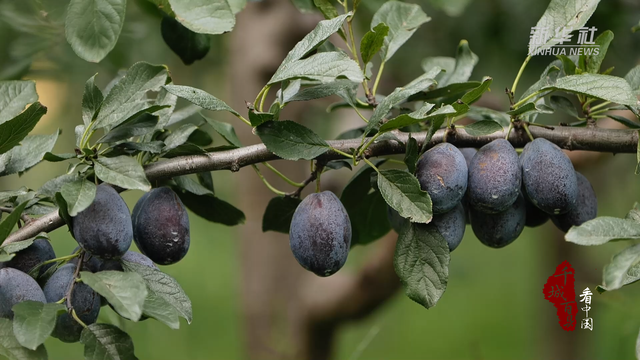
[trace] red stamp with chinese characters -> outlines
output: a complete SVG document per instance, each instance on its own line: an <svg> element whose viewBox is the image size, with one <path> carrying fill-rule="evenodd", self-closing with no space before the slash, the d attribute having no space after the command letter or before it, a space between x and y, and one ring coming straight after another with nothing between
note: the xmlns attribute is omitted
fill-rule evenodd
<svg viewBox="0 0 640 360"><path fill-rule="evenodd" d="M543 288L543 292L545 299L552 303L556 308L560 326L567 331L573 331L576 325L577 305L575 298L575 289L574 285L575 279L574 274L574 270L569 262L563 261L556 269L555 273L549 277Z"/></svg>

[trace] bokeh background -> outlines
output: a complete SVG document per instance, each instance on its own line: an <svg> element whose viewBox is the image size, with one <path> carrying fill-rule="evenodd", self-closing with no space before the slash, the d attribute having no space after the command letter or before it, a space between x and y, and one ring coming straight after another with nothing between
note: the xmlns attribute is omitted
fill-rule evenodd
<svg viewBox="0 0 640 360"><path fill-rule="evenodd" d="M333 340L333 358L344 359L633 359L640 325L640 286L630 286L616 292L594 295L591 314L595 327L593 331L577 330L570 333L560 330L554 307L543 299L542 286L561 261L568 260L576 267L576 293L600 283L602 268L612 255L629 244L619 243L587 248L566 243L550 222L539 228L525 230L519 239L504 249L494 250L479 243L469 227L462 243L452 256L448 289L436 307L426 310L403 295L402 288L365 318L341 322ZM334 280L312 278L291 259L286 236L261 233L260 222L270 191L255 179L255 173L245 169L238 174L220 171L213 174L217 195L246 211L247 224L233 228L211 223L191 214L192 249L182 262L162 269L176 278L193 301L194 322L175 331L153 320L136 323L121 320L107 308L102 311L100 321L114 323L131 333L139 359L300 359L295 311L301 298L321 298L343 279L356 275L375 256L379 243L353 248L346 266ZM138 61L167 64L175 83L202 88L241 109L244 100L252 101L259 88L249 83L263 84L287 52L321 18L316 14L300 14L289 1L267 0L260 3L251 2L239 16L235 32L211 38L212 48L206 58L187 68L165 45L160 34L160 17L145 8L143 0L129 2L123 32L114 50L99 64L86 63L74 54L65 40L62 24L67 0L23 1L0 0L0 78L35 79L40 100L50 110L33 132L44 135L62 129L55 152L71 152L74 145L73 127L81 122L81 97L85 80L98 72L97 82L102 88L121 70ZM486 74L494 78L492 89L482 100L485 106L506 110L509 105L503 89L511 84L526 54L530 31L547 6L547 1L529 0L416 0L431 17L387 65L381 89L384 94L421 74L420 61L427 56L453 56L460 39L467 39L480 60L471 79L478 80ZM598 194L599 214L623 217L640 195L634 155L578 154L575 166L589 178ZM602 68L616 67L612 74L622 76L640 61L640 33L633 34L629 29L640 21L640 3L636 0L611 0L603 1L587 25L598 27L597 35L608 28L616 34ZM298 107L285 114L331 139L342 131L360 125L348 110L328 114L324 111L329 102L320 101ZM45 181L66 171L66 165L43 163L20 177L14 175L0 179L0 191L25 186L37 190ZM51 359L82 359L82 346L49 339L46 344ZM520 92L533 83L553 57L537 56L531 61L519 85ZM65 227L50 233L57 255L69 254L76 245ZM379 0L364 0L358 13L357 35L367 30L372 14L383 2ZM346 168L323 178L323 187L340 192L352 174ZM239 121L216 113L211 116L233 123L245 144L259 141ZM309 169L274 161L274 165L301 181ZM122 194L131 209L141 194L136 190ZM539 121L551 124L571 120L558 116L542 116ZM282 189L286 185L271 178ZM255 274L270 274L268 279Z"/></svg>

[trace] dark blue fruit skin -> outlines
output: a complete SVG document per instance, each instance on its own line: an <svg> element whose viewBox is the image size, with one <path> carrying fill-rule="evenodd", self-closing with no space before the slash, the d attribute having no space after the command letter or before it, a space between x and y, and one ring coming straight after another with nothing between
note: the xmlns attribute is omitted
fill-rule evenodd
<svg viewBox="0 0 640 360"><path fill-rule="evenodd" d="M456 249L461 242L463 238L466 226L466 213L464 208L460 202L455 208L444 214L434 215L431 223L435 225L441 235L447 242L451 252Z"/></svg>
<svg viewBox="0 0 640 360"><path fill-rule="evenodd" d="M344 207L336 195L328 191L308 195L299 205L293 215L290 230L290 246L296 260L306 269L322 277L329 276L338 271L346 262L351 244L352 231L349 217Z"/></svg>
<svg viewBox="0 0 640 360"><path fill-rule="evenodd" d="M528 227L536 227L542 225L547 222L550 218L548 214L538 208L527 198L526 194L523 194L525 198L526 217L526 221L525 225Z"/></svg>
<svg viewBox="0 0 640 360"><path fill-rule="evenodd" d="M92 254L104 259L120 258L130 247L133 236L133 232L129 210L125 202L113 188L106 184L102 184L97 187L96 196L92 204L72 219L74 237L82 248Z"/></svg>
<svg viewBox="0 0 640 360"><path fill-rule="evenodd" d="M40 238L34 241L29 247L20 251L9 261L4 263L0 262L0 269L7 267L16 269L28 274L30 270L42 262L54 259L56 256L52 246L48 240ZM39 276L52 266L54 264L48 264L41 267L36 275Z"/></svg>
<svg viewBox="0 0 640 360"><path fill-rule="evenodd" d="M87 325L95 323L97 319L100 309L100 296L86 284L80 282L75 284L71 296L71 305L80 319ZM48 303L56 302L65 297L76 269L76 264L66 264L58 269L47 282L44 288L44 294ZM83 327L73 319L69 313L63 313L57 317L56 325L53 331L52 336L64 342L70 343L79 341Z"/></svg>
<svg viewBox="0 0 640 360"><path fill-rule="evenodd" d="M121 261L126 261L149 267L154 269L159 270L157 266L146 256L142 254L135 252L131 251L127 251L121 259L117 260L112 260L104 261L101 266L100 271L105 271L109 270L114 271L124 271Z"/></svg>
<svg viewBox="0 0 640 360"><path fill-rule="evenodd" d="M515 202L520 192L521 184L521 171L517 153L511 144L507 140L498 139L482 147L472 159L469 168L469 176L467 197L470 207L488 213L498 213L506 210Z"/></svg>
<svg viewBox="0 0 640 360"><path fill-rule="evenodd" d="M436 214L444 213L454 208L460 201L466 192L467 186L468 173L466 161L462 153L454 146L448 143L441 143L427 151L421 156L417 164L416 171L416 176L420 183L422 190L427 191L431 197L433 212Z"/></svg>
<svg viewBox="0 0 640 360"><path fill-rule="evenodd" d="M471 207L470 211L471 225L474 233L481 242L486 245L495 248L501 248L511 243L520 235L524 228L526 220L526 209L524 197L521 194L517 199L506 211L496 214L487 214Z"/></svg>
<svg viewBox="0 0 640 360"><path fill-rule="evenodd" d="M574 206L566 214L556 215L551 217L553 222L557 228L565 232L566 232L573 226L578 226L587 221L594 219L597 215L597 200L595 192L589 180L580 173L576 172L578 184L578 197Z"/></svg>
<svg viewBox="0 0 640 360"><path fill-rule="evenodd" d="M186 208L176 193L169 188L161 187L152 190L140 198L133 209L132 220L134 231L134 240L140 251L157 264L168 265L178 262L187 254L190 244L190 235L189 220Z"/></svg>
<svg viewBox="0 0 640 360"><path fill-rule="evenodd" d="M28 300L45 303L46 300L42 290L35 280L25 273L13 268L0 269L0 318L4 318L13 319L13 314L12 307L21 302Z"/></svg>
<svg viewBox="0 0 640 360"><path fill-rule="evenodd" d="M475 148L459 148L460 151L464 157L467 165L469 167L471 160L476 153L477 153L477 149Z"/></svg>
<svg viewBox="0 0 640 360"><path fill-rule="evenodd" d="M542 138L538 138L525 146L521 156L523 181L525 190L532 203L545 212L551 215L565 214L575 205L578 195L578 187L577 178L571 161L558 146Z"/></svg>
<svg viewBox="0 0 640 360"><path fill-rule="evenodd" d="M81 271L88 271L94 273L99 272L104 260L98 257L87 252L85 253L83 261L83 265ZM74 264L78 264L78 257L77 257L70 260L69 263ZM72 253L73 254L77 252L81 248L76 247Z"/></svg>

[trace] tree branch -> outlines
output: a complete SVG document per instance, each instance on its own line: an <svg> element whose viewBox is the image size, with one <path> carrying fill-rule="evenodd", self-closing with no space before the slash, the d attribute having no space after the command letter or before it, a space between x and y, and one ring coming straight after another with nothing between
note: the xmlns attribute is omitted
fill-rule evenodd
<svg viewBox="0 0 640 360"><path fill-rule="evenodd" d="M268 161L281 159L266 149L265 144L258 144L232 150L172 158L147 165L144 170L150 182L173 177L207 171L229 170L234 172L243 167ZM614 153L636 153L638 144L638 132L634 130L627 130L592 128L548 127L530 126L529 129L535 138L542 137L567 150L583 150ZM56 211L29 222L8 237L3 244L25 240L35 236L41 232L49 232L63 226L64 222ZM480 137L468 135L463 128L447 134L447 142L459 147L480 147L496 139L504 138L507 134L503 131ZM364 153L365 158L405 153L405 145L393 140L386 140L372 143ZM349 153L360 146L361 139L327 141L332 148ZM523 147L529 140L522 128L517 123L508 139L515 147ZM345 157L333 151L329 151L315 159L320 163ZM442 142L445 131L441 129L435 133L426 148L430 148ZM422 146L427 132L410 134ZM409 134L397 132L397 139L406 143Z"/></svg>

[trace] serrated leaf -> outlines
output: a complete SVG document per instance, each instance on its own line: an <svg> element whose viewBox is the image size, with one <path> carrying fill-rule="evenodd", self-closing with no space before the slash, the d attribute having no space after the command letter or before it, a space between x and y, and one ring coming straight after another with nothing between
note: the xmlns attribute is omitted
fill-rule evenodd
<svg viewBox="0 0 640 360"><path fill-rule="evenodd" d="M137 360L135 355L133 342L127 333L121 330L116 326L108 324L91 324L82 331L80 342L85 345L84 350L84 356L86 360Z"/></svg>
<svg viewBox="0 0 640 360"><path fill-rule="evenodd" d="M428 121L433 121L440 118L444 119L447 116L451 116L457 112L451 105L446 105L442 107L425 116L421 116L416 113L404 114L390 120L381 126L379 130L380 133L384 133L393 130L398 129L418 123ZM434 104L426 104L432 106Z"/></svg>
<svg viewBox="0 0 640 360"><path fill-rule="evenodd" d="M609 291L618 289L625 285L632 283L640 279L639 275L634 273L633 268L636 267L640 259L640 244L638 244L627 248L614 256L609 264L606 265L603 270L603 288Z"/></svg>
<svg viewBox="0 0 640 360"><path fill-rule="evenodd" d="M22 113L27 104L34 103L38 100L38 97L35 86L35 82L31 80L23 81L15 80L17 81L0 81L0 125Z"/></svg>
<svg viewBox="0 0 640 360"><path fill-rule="evenodd" d="M590 55L581 55L580 57L581 63L585 63L586 71L589 73L597 74L606 55L609 46L614 37L613 31L607 30L602 33L596 38L595 43L599 50L597 54L594 53Z"/></svg>
<svg viewBox="0 0 640 360"><path fill-rule="evenodd" d="M93 183L85 179L80 179L75 181L67 183L62 186L60 191L66 202L69 215L73 217L88 207L94 200L96 192L96 185Z"/></svg>
<svg viewBox="0 0 640 360"><path fill-rule="evenodd" d="M326 97L333 95L338 95L354 108L357 102L356 98L357 90L359 83L344 79L340 79L327 84L323 84L303 89L288 99L289 102L300 101L308 101Z"/></svg>
<svg viewBox="0 0 640 360"><path fill-rule="evenodd" d="M103 271L96 273L81 271L80 275L83 282L105 298L121 316L133 321L138 321L142 314L144 302L147 295L147 289L144 281L142 277L136 273L115 271Z"/></svg>
<svg viewBox="0 0 640 360"><path fill-rule="evenodd" d="M195 195L188 192L184 192L177 188L174 189L187 208L197 215L208 221L229 226L233 226L244 223L246 218L243 212L232 205L216 197Z"/></svg>
<svg viewBox="0 0 640 360"><path fill-rule="evenodd" d="M47 352L43 344L34 351L26 348L20 345L20 344L13 333L13 326L12 321L8 319L0 318L0 355L5 357L10 360L48 360Z"/></svg>
<svg viewBox="0 0 640 360"><path fill-rule="evenodd" d="M393 169L379 171L377 184L381 194L389 206L396 210L403 218L406 218L415 223L429 223L432 218L432 204L429 194L421 189L418 180L412 175L405 171Z"/></svg>
<svg viewBox="0 0 640 360"><path fill-rule="evenodd" d="M97 143L112 143L131 138L131 137L144 135L153 131L158 123L158 117L148 112L142 112L141 114L136 114L131 118L120 124L112 129L104 136L97 141ZM152 110L157 107L145 109L146 110Z"/></svg>
<svg viewBox="0 0 640 360"><path fill-rule="evenodd" d="M471 82L466 82L450 84L443 87L421 92L414 95L409 98L408 101L419 101L431 100L444 97L451 98L460 94L464 93L468 91L476 88L483 83L476 81L469 81ZM436 80L439 78L436 76Z"/></svg>
<svg viewBox="0 0 640 360"><path fill-rule="evenodd" d="M232 125L224 122L220 122L205 116L201 114L202 118L205 119L208 124L229 143L237 147L241 147L242 145Z"/></svg>
<svg viewBox="0 0 640 360"><path fill-rule="evenodd" d="M630 239L631 240L640 239L640 224L634 221L625 219L603 216L586 222L579 226L575 226L570 229L565 236L566 241L582 245L600 245L610 241Z"/></svg>
<svg viewBox="0 0 640 360"><path fill-rule="evenodd" d="M189 137L198 127L192 124L185 124L171 132L171 134L164 140L165 146L163 151L168 151L177 147L183 144L187 141Z"/></svg>
<svg viewBox="0 0 640 360"><path fill-rule="evenodd" d="M489 87L492 83L493 79L490 77L483 77L482 84L463 95L461 99L465 104L470 105L479 100L484 93L489 90Z"/></svg>
<svg viewBox="0 0 640 360"><path fill-rule="evenodd" d="M439 87L444 87L450 84L466 82L470 77L474 68L478 61L477 55L472 52L467 41L465 40L461 40L457 48L455 68L451 72L445 73L439 81L438 80Z"/></svg>
<svg viewBox="0 0 640 360"><path fill-rule="evenodd" d="M638 101L629 84L625 79L614 76L597 74L581 74L579 75L573 75L560 78L551 86L544 87L540 90L560 90L569 92L582 94L619 104L631 106L636 106Z"/></svg>
<svg viewBox="0 0 640 360"><path fill-rule="evenodd" d="M113 127L119 124L143 108L148 107L143 99L148 91L157 91L167 82L167 70L165 66L154 65L144 62L138 62L130 67L124 76L117 81L107 94L103 102L93 126L93 129L98 129L104 127Z"/></svg>
<svg viewBox="0 0 640 360"><path fill-rule="evenodd" d="M381 57L384 62L390 59L395 53L415 32L419 26L431 20L423 11L419 5L403 3L398 1L390 1L385 3L374 15L372 20L371 27L372 28L381 23L386 24L389 28L389 32L384 41L384 45L381 50Z"/></svg>
<svg viewBox="0 0 640 360"><path fill-rule="evenodd" d="M135 273L142 277L148 289L148 292L161 298L176 309L176 311L190 323L192 320L192 311L191 302L188 297L175 279L159 270L135 263L123 261L123 268L129 273Z"/></svg>
<svg viewBox="0 0 640 360"><path fill-rule="evenodd" d="M14 305L12 309L14 314L13 327L14 334L19 343L28 349L35 350L50 336L56 324L57 313L66 309L65 305L54 303L50 303L46 304L39 302L29 300Z"/></svg>
<svg viewBox="0 0 640 360"><path fill-rule="evenodd" d="M306 56L327 40L330 36L338 31L341 27L344 21L351 13L349 13L338 16L330 20L324 20L319 22L316 27L301 40L294 47L287 55L276 72L276 74L290 63L300 59Z"/></svg>
<svg viewBox="0 0 640 360"><path fill-rule="evenodd" d="M78 175L75 173L70 174L65 174L52 179L43 184L41 188L37 192L38 195L42 195L48 197L53 197L56 192L60 191L61 187L65 184L74 181L78 179Z"/></svg>
<svg viewBox="0 0 640 360"><path fill-rule="evenodd" d="M24 111L12 119L0 124L0 154L3 154L10 150L21 142L36 125L43 115L47 113L47 108L43 106L38 102L35 102ZM8 113L14 112L11 108L16 106L12 103L6 105L9 107ZM6 89L5 89L5 91L11 91ZM3 90L1 86L0 90Z"/></svg>
<svg viewBox="0 0 640 360"><path fill-rule="evenodd" d="M469 135L474 136L482 136L487 135L503 130L503 127L499 124L493 121L489 120L485 120L483 121L475 122L471 124L465 126L464 129Z"/></svg>
<svg viewBox="0 0 640 360"><path fill-rule="evenodd" d="M403 87L396 88L394 91L381 101L375 109L368 123L364 133L366 136L372 130L377 127L380 122L389 112L392 108L403 102L412 95L424 90L435 83L434 77L441 72L441 68L434 68L430 71L422 75Z"/></svg>
<svg viewBox="0 0 640 360"><path fill-rule="evenodd" d="M262 232L273 231L288 234L293 215L296 209L301 202L300 198L295 198L287 196L278 196L271 199L265 210L262 221Z"/></svg>
<svg viewBox="0 0 640 360"><path fill-rule="evenodd" d="M197 33L216 35L231 31L235 25L235 16L227 0L169 0L171 7L177 18L185 27Z"/></svg>
<svg viewBox="0 0 640 360"><path fill-rule="evenodd" d="M82 116L84 125L87 126L92 122L104 99L103 95L101 91L95 84L95 77L98 75L96 74L86 81L82 101Z"/></svg>
<svg viewBox="0 0 640 360"><path fill-rule="evenodd" d="M357 63L347 55L341 52L321 52L304 59L292 61L285 66L281 66L268 83L271 84L287 80L300 78L318 81L324 84L332 82L339 78L346 78L354 82L363 82L364 76Z"/></svg>
<svg viewBox="0 0 640 360"><path fill-rule="evenodd" d="M427 309L436 305L446 289L448 281L448 268L450 260L450 252L446 241L440 234L435 226L431 224L416 224L405 222L399 235L394 258L394 268L405 288L407 296Z"/></svg>
<svg viewBox="0 0 640 360"><path fill-rule="evenodd" d="M103 181L127 189L138 189L144 191L149 191L151 186L146 177L142 166L133 158L126 156L117 156L119 157L109 158L102 157L95 160L94 165L95 174Z"/></svg>
<svg viewBox="0 0 640 360"><path fill-rule="evenodd" d="M532 36L529 45L529 54L535 53L538 49L550 47L560 42L560 38L555 36L555 29L560 28L569 32L584 26L595 10L600 0L552 0L534 28L547 29L547 31L536 38Z"/></svg>
<svg viewBox="0 0 640 360"><path fill-rule="evenodd" d="M180 326L179 317L177 311L168 303L162 298L152 292L150 292L145 300L143 314L149 317L151 317L165 324L171 328L177 330Z"/></svg>
<svg viewBox="0 0 640 360"><path fill-rule="evenodd" d="M228 111L238 116L238 113L225 103L225 102L202 90L187 86L171 85L166 85L164 88L171 93L205 109L215 111Z"/></svg>
<svg viewBox="0 0 640 360"><path fill-rule="evenodd" d="M58 138L59 132L50 135L29 135L22 141L21 145L13 148L5 154L0 155L0 163L4 164L4 170L0 171L0 176L16 173L20 173L25 171L38 164L43 158L46 153L52 150Z"/></svg>
<svg viewBox="0 0 640 360"><path fill-rule="evenodd" d="M572 59L565 55L558 55L557 57L561 60L562 64L563 72L564 70L565 75L575 75L576 73L576 65Z"/></svg>
<svg viewBox="0 0 640 360"><path fill-rule="evenodd" d="M384 38L388 35L389 31L389 27L385 24L381 22L376 25L369 31L363 36L360 45L360 51L363 62L365 64L369 63L373 58L374 55L379 52L384 44Z"/></svg>
<svg viewBox="0 0 640 360"><path fill-rule="evenodd" d="M309 160L313 159L329 150L329 146L325 141L312 131L304 126L291 121L271 121L256 127L255 131L267 148L267 149L283 159L294 160L304 159Z"/></svg>
<svg viewBox="0 0 640 360"><path fill-rule="evenodd" d="M78 56L87 61L96 63L101 61L115 46L123 26L124 22L126 6L126 0L71 0L67 9L67 13L65 23L65 33L67 41Z"/></svg>

